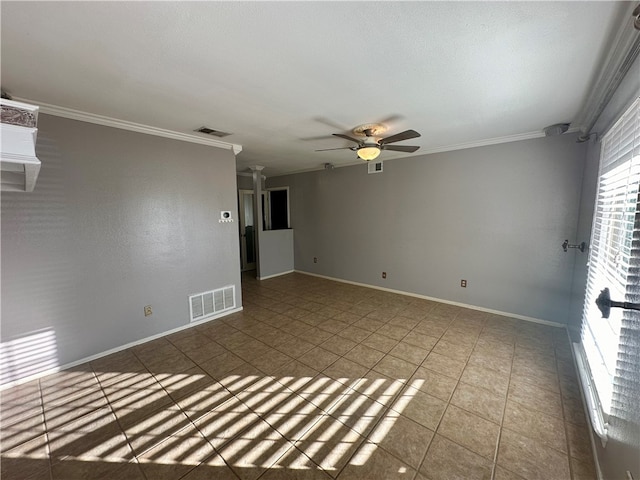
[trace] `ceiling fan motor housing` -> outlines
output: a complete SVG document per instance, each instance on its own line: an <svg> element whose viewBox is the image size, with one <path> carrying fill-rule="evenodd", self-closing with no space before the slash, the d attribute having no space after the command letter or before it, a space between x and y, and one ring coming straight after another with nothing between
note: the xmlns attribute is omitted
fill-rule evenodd
<svg viewBox="0 0 640 480"><path fill-rule="evenodd" d="M379 137L383 135L387 131L387 127L382 124L375 124L364 124L356 127L351 131L356 135L360 136L373 137Z"/></svg>
<svg viewBox="0 0 640 480"><path fill-rule="evenodd" d="M400 145L389 145L394 143L409 139L416 138L421 136L416 130L407 130L391 136L380 138L378 132L375 130L376 124L367 124L355 128L352 132L366 138L359 139L340 133L334 133L333 136L339 137L358 144L355 146L342 147L331 149L316 150L319 151L349 149L357 152L358 157L364 160L369 161L373 160L379 156L382 150L388 150L412 153L418 150L420 146ZM382 126L385 131L386 127Z"/></svg>

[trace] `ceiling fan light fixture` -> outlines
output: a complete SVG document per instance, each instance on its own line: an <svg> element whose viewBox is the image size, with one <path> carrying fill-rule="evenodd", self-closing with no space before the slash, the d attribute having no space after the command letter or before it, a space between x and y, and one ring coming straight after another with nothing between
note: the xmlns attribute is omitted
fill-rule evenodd
<svg viewBox="0 0 640 480"><path fill-rule="evenodd" d="M365 146L358 148L357 153L358 157L366 161L370 161L376 159L380 154L380 148L377 146Z"/></svg>

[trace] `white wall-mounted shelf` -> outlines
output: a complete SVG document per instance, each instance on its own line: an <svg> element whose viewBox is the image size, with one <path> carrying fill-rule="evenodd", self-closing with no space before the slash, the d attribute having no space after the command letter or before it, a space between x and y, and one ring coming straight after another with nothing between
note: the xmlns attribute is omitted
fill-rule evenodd
<svg viewBox="0 0 640 480"><path fill-rule="evenodd" d="M37 135L37 125L38 107L5 99L0 99L0 108L2 119L0 126L0 182L2 191L15 191L30 192L34 189L41 166L41 162L36 156L35 148Z"/></svg>

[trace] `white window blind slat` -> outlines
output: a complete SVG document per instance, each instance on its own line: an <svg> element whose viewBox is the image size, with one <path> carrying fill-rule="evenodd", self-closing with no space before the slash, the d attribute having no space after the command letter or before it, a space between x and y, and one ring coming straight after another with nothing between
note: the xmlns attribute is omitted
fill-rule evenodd
<svg viewBox="0 0 640 480"><path fill-rule="evenodd" d="M630 301L630 288L636 290L639 298L638 278L640 274L640 210L639 203L640 169L640 99L637 99L605 136L602 140L600 166L596 203L590 248L589 269L583 314L582 343L599 402L605 416L610 412L614 399L614 385L616 381L616 370L624 359L625 343L630 336L628 323L624 320L631 313L616 308L612 309L610 319L603 319L595 301L602 289L609 288L612 299Z"/></svg>

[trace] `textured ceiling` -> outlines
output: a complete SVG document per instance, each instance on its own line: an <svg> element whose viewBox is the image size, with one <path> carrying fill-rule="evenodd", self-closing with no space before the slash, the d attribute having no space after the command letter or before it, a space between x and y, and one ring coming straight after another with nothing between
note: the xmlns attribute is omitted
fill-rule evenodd
<svg viewBox="0 0 640 480"><path fill-rule="evenodd" d="M355 163L355 153L348 150L318 152L314 149L349 146L349 142L329 135L363 124L388 119L389 135L412 127L423 137L401 143L421 145L420 153L507 137L531 134L552 123L576 121L618 26L624 6L619 2L114 2L1 2L1 47L2 87L13 96L188 134L203 125L234 134L223 140L244 146L237 158L239 172L254 163L266 166L267 175L318 168L326 162L342 165ZM382 152L382 160L404 157L406 153Z"/></svg>

